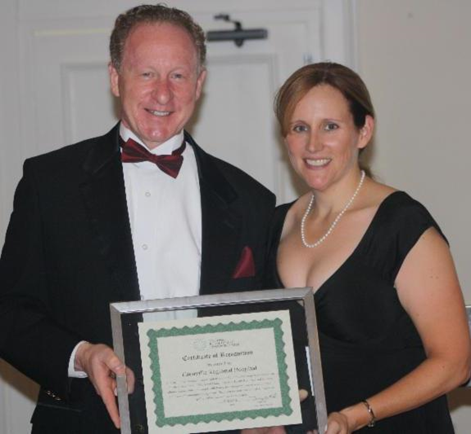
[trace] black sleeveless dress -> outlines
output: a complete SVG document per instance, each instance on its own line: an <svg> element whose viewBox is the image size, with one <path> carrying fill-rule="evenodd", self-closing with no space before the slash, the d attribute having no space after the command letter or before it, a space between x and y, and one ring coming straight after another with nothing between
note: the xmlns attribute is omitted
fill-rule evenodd
<svg viewBox="0 0 471 434"><path fill-rule="evenodd" d="M418 366L426 357L420 337L410 318L399 301L394 285L395 279L406 256L428 227L434 227L441 233L437 224L426 209L404 192L394 192L382 202L364 236L352 254L341 266L316 292L315 299L324 379L328 412L337 411L354 404L379 392L395 382ZM363 428L357 433L406 434L450 434L454 432L445 395L416 409L377 422L374 428ZM277 208L272 230L272 243L267 270L266 288L284 287L278 276L276 265L276 254L285 217L292 204L286 204Z"/></svg>

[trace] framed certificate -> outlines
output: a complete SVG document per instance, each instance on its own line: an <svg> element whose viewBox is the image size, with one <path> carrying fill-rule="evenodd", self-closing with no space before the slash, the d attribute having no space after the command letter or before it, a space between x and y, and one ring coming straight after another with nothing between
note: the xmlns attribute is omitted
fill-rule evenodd
<svg viewBox="0 0 471 434"><path fill-rule="evenodd" d="M223 432L259 427L284 426L288 432L302 433L324 427L327 420L313 299L311 288L302 288L213 295L111 304L111 314L115 352L135 374L134 391L128 395L127 378L118 378L118 399L123 433L173 434ZM300 388L309 390L309 398L300 403L299 392Z"/></svg>

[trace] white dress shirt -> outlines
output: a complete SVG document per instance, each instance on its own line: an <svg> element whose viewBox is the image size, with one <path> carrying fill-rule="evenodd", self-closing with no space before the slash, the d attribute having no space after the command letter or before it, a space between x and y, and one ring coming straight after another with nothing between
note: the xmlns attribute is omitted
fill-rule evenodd
<svg viewBox="0 0 471 434"><path fill-rule="evenodd" d="M183 154L183 163L177 178L173 178L162 171L153 162L127 163L123 164L126 195L141 297L142 300L198 295L201 270L202 232L200 187L194 150L188 144ZM183 131L149 152L158 155L171 154L174 150L180 147L183 141ZM137 142L143 144L133 133L121 124L119 133L125 142L130 137Z"/></svg>
<svg viewBox="0 0 471 434"><path fill-rule="evenodd" d="M201 271L202 233L202 220L200 191L197 165L193 148L187 145L183 153L183 164L176 179L162 172L153 162L123 163L123 170L127 204L129 216L141 298L145 300L198 295ZM149 152L158 155L169 155L183 143L184 136L183 131ZM120 128L120 136L125 142L130 138L145 147L142 141L121 123ZM74 370L75 355L80 342L73 351L69 364L69 377L85 377L84 373ZM165 319L174 319L177 315L173 311L165 314ZM153 320L152 315L147 314L144 320ZM178 318L185 316L182 312L178 312ZM187 310L189 316L194 315ZM162 313L158 319L163 319Z"/></svg>

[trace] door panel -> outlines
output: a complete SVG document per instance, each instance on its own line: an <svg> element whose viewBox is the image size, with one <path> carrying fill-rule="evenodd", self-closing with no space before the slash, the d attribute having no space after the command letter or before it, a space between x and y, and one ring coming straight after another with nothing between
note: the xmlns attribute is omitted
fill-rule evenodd
<svg viewBox="0 0 471 434"><path fill-rule="evenodd" d="M196 117L189 129L205 150L243 169L265 185L274 190L275 182L275 167L277 156L277 141L273 126L270 101L272 100L276 73L276 57L269 55L241 55L232 56L220 55L212 55L208 62L208 77L203 98Z"/></svg>

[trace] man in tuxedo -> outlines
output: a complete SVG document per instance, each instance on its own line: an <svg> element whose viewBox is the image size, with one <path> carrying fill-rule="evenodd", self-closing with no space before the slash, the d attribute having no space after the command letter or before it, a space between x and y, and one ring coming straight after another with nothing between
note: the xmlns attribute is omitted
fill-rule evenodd
<svg viewBox="0 0 471 434"><path fill-rule="evenodd" d="M16 192L14 206L0 263L0 356L38 383L41 389L32 421L34 434L105 434L118 432L120 421L114 393L116 375L122 375L127 369L112 350L109 303L113 302L249 290L259 288L265 257L268 224L274 207L274 196L244 172L204 152L184 129L193 112L206 76L204 33L186 12L160 5L144 5L133 8L117 18L111 37L109 72L112 92L121 102L121 120L109 133L27 160L24 165L24 173ZM146 432L145 423L136 423L132 432Z"/></svg>

